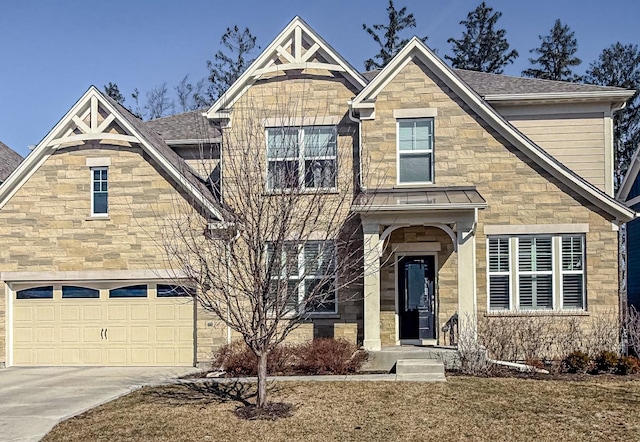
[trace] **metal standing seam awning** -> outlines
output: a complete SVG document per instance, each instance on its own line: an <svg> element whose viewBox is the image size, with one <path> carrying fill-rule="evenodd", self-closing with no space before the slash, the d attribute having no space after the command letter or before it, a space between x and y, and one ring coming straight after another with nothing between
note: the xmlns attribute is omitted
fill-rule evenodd
<svg viewBox="0 0 640 442"><path fill-rule="evenodd" d="M446 210L483 209L487 207L487 203L475 187L435 187L431 188L405 189L383 189L365 193L359 196L353 207L354 212L367 212L390 211L401 212L405 211Z"/></svg>

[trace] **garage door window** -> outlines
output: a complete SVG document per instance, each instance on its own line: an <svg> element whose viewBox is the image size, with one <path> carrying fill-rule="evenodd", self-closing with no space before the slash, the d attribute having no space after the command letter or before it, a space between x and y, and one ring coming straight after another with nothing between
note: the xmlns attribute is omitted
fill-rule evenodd
<svg viewBox="0 0 640 442"><path fill-rule="evenodd" d="M16 292L16 298L19 299L53 299L53 286L41 286L43 287L38 287L21 290Z"/></svg>
<svg viewBox="0 0 640 442"><path fill-rule="evenodd" d="M195 289L191 287L187 287L176 285L157 284L157 297L170 297L191 296L195 296Z"/></svg>
<svg viewBox="0 0 640 442"><path fill-rule="evenodd" d="M85 287L75 286L62 286L62 298L71 298L75 299L86 298L100 298L99 290L97 290Z"/></svg>
<svg viewBox="0 0 640 442"><path fill-rule="evenodd" d="M147 285L137 285L135 286L130 286L109 290L109 298L143 298L147 297Z"/></svg>

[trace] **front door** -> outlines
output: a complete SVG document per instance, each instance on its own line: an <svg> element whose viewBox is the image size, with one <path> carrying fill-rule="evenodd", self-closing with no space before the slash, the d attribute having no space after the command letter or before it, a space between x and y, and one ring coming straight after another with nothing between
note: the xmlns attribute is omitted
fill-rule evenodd
<svg viewBox="0 0 640 442"><path fill-rule="evenodd" d="M435 339L435 256L409 256L401 257L398 262L398 283L399 331L401 340L430 339Z"/></svg>

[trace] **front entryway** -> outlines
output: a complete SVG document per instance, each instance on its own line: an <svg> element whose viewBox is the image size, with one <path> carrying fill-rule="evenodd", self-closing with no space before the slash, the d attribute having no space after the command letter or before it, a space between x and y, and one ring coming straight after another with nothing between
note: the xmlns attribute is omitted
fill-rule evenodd
<svg viewBox="0 0 640 442"><path fill-rule="evenodd" d="M398 295L399 335L400 340L432 340L436 338L435 329L435 299L436 285L435 256L431 255L423 256L402 256L398 261Z"/></svg>

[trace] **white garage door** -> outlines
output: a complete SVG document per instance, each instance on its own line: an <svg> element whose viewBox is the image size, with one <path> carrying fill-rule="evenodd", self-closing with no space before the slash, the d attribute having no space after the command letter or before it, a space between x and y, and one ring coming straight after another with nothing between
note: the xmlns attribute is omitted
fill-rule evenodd
<svg viewBox="0 0 640 442"><path fill-rule="evenodd" d="M161 284L146 284L99 290L77 285L46 285L13 291L13 366L96 365L129 366L191 366L194 362L194 304L191 296L180 287Z"/></svg>

